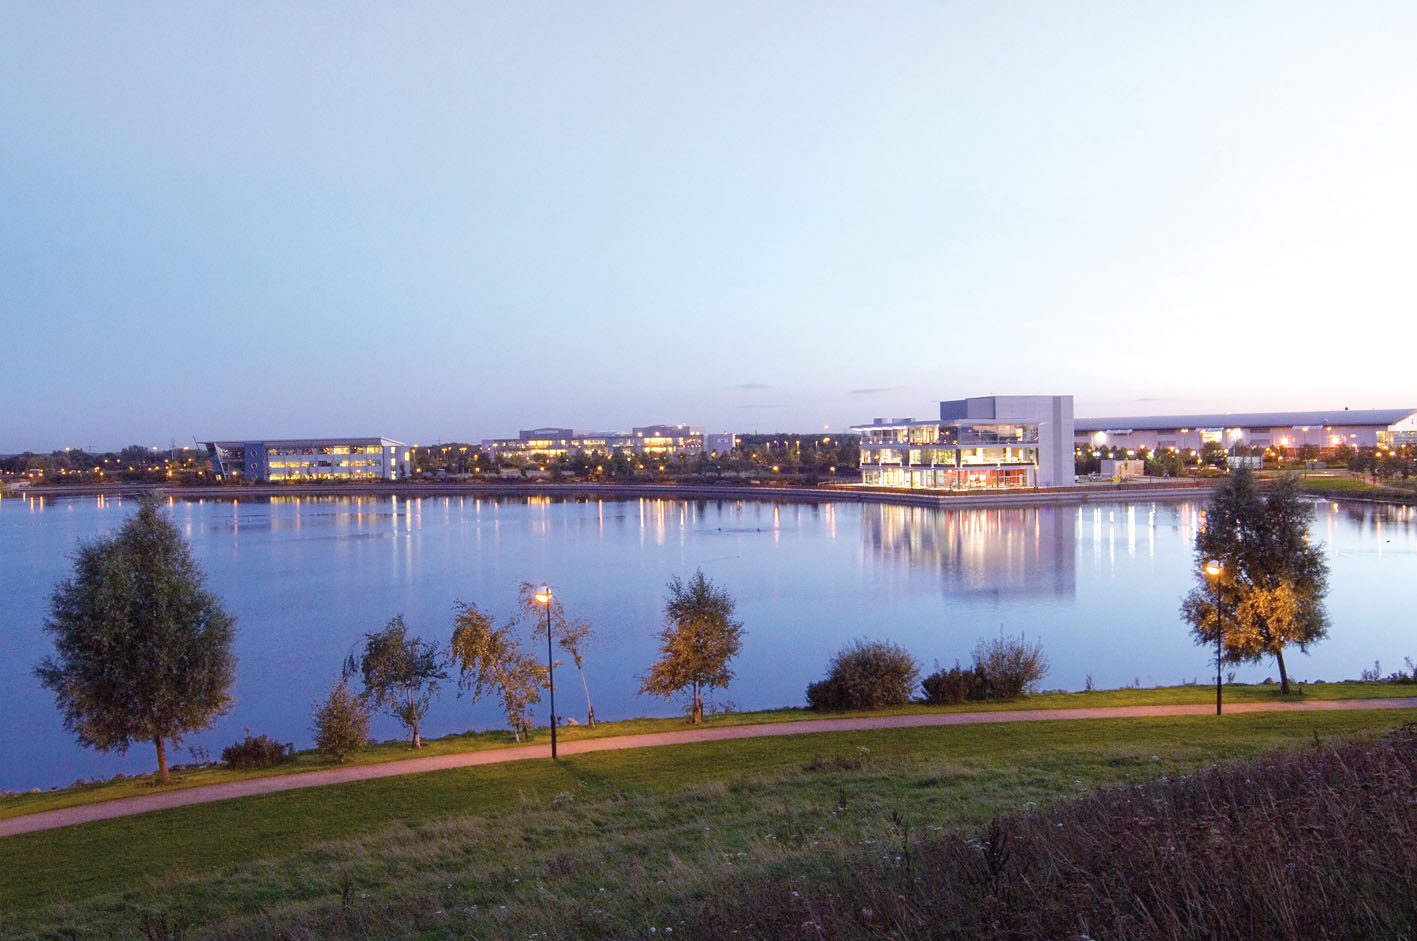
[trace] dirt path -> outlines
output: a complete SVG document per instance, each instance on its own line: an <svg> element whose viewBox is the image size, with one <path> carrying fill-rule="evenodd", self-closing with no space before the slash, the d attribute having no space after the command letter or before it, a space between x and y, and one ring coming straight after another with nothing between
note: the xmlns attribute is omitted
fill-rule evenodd
<svg viewBox="0 0 1417 941"><path fill-rule="evenodd" d="M338 768L239 781L64 808L0 820L0 837L200 803L400 775L512 761L550 757L549 743ZM1196 715L1213 714L1213 705L1159 705L905 715L812 720L696 729L565 742L558 747L560 757L602 751L735 739L832 732L1031 721ZM1294 703L1237 703L1224 706L1227 715L1268 711L1312 711L1417 708L1417 697L1387 699L1310 701Z"/></svg>

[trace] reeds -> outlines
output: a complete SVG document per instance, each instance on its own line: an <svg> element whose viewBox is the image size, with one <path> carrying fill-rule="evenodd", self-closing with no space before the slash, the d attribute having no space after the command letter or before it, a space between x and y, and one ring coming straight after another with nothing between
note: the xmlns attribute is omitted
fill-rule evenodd
<svg viewBox="0 0 1417 941"><path fill-rule="evenodd" d="M1278 753L1253 761L1219 766L1179 778L1108 787L1049 810L996 819L981 832L916 840L888 854L859 855L826 884L758 881L737 886L717 905L701 908L689 934L787 938L865 937L954 938L1408 938L1417 936L1417 724L1382 739Z"/></svg>

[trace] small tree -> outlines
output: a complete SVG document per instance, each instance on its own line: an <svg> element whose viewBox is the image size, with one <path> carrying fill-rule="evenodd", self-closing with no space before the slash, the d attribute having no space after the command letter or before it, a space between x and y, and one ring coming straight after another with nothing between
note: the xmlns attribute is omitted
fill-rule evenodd
<svg viewBox="0 0 1417 941"><path fill-rule="evenodd" d="M592 635L590 625L584 621L570 621L566 618L563 605L553 593L549 603L550 607L549 615L550 627L557 646L570 655L577 668L582 684L587 706L587 724L594 729L595 724L594 711L584 670L584 649ZM532 622L534 637L546 634L548 619L542 603L535 599L539 589L529 582L522 582L518 596L519 611L516 620L526 620Z"/></svg>
<svg viewBox="0 0 1417 941"><path fill-rule="evenodd" d="M459 668L459 691L470 691L474 702L490 689L497 693L517 742L530 732L529 706L539 701L539 690L546 684L547 668L522 650L510 625L501 629L494 628L491 618L471 604L457 601L453 636L449 650L450 661Z"/></svg>
<svg viewBox="0 0 1417 941"><path fill-rule="evenodd" d="M703 690L708 687L725 688L734 676L728 665L741 649L742 625L732 619L736 601L727 592L712 585L700 570L686 585L676 576L670 581L665 616L666 624L659 634L662 655L642 678L641 692L669 698L686 689L691 693L690 712L693 725L703 721Z"/></svg>
<svg viewBox="0 0 1417 941"><path fill-rule="evenodd" d="M344 674L346 678L357 672L362 674L364 688L359 697L365 706L375 705L411 729L411 747L421 748L420 724L439 688L439 681L447 678L436 644L408 636L402 614L391 619L382 631L366 634L363 654L357 660L352 653L345 663Z"/></svg>
<svg viewBox="0 0 1417 941"><path fill-rule="evenodd" d="M347 762L368 745L369 737L369 716L359 699L349 687L347 678L341 677L323 702L317 703L312 728L316 736L315 743L318 748L339 763Z"/></svg>
<svg viewBox="0 0 1417 941"><path fill-rule="evenodd" d="M1329 569L1320 548L1308 544L1309 507L1301 501L1295 478L1283 478L1266 496L1261 496L1248 469L1237 469L1226 486L1217 489L1207 510L1205 526L1196 536L1194 568L1197 584L1183 601L1181 610L1198 644L1213 647L1220 632L1223 663L1256 662L1265 656L1274 656L1280 673L1282 694L1291 692L1282 650L1292 644L1303 650L1326 635L1328 622L1323 603ZM1220 575L1208 575L1205 566L1212 560L1222 563Z"/></svg>
<svg viewBox="0 0 1417 941"><path fill-rule="evenodd" d="M165 742L179 743L185 733L203 729L229 708L235 663L231 648L236 622L204 588L204 577L177 528L160 515L161 501L156 494L140 497L137 513L114 535L80 546L75 558L73 576L55 586L45 630L54 636L55 656L46 658L34 671L43 685L54 692L66 726L87 747L123 753L136 741L150 742L155 746L160 783L170 783Z"/></svg>
<svg viewBox="0 0 1417 941"><path fill-rule="evenodd" d="M1028 644L1023 637L1002 636L997 638L980 640L974 650L974 672L983 678L986 697L993 699L1013 699L1035 691L1038 683L1047 672L1049 664L1040 643Z"/></svg>

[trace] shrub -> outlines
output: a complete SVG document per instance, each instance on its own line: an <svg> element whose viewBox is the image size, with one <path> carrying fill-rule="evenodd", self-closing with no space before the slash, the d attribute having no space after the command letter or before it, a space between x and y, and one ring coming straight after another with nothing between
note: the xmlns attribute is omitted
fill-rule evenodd
<svg viewBox="0 0 1417 941"><path fill-rule="evenodd" d="M815 709L872 709L903 704L909 701L919 673L919 665L909 653L897 645L882 641L867 642L858 640L837 653L833 659L827 679L810 685L807 690L808 704Z"/></svg>
<svg viewBox="0 0 1417 941"><path fill-rule="evenodd" d="M1049 664L1040 644L1028 644L1021 635L1017 637L1005 636L978 642L974 651L974 670L984 677L987 699L1011 699L1036 691L1037 684L1047 672Z"/></svg>
<svg viewBox="0 0 1417 941"><path fill-rule="evenodd" d="M263 734L255 737L251 736L248 729L245 739L223 749L221 760L229 770L247 770L267 768L291 760L294 753L293 744L288 743L283 745Z"/></svg>
<svg viewBox="0 0 1417 941"><path fill-rule="evenodd" d="M938 669L921 682L925 700L928 704L941 705L957 705L969 701L977 701L986 698L986 681L984 675L975 667L968 669L961 668L958 659L953 668L946 670Z"/></svg>
<svg viewBox="0 0 1417 941"><path fill-rule="evenodd" d="M806 691L806 696L809 708L818 711L838 710L847 708L844 704L844 694L839 684L829 679L809 684Z"/></svg>
<svg viewBox="0 0 1417 941"><path fill-rule="evenodd" d="M316 736L315 741L317 748L338 762L343 763L351 759L369 743L369 717L356 694L351 691L346 680L341 679L332 689L324 701L317 704L312 728Z"/></svg>

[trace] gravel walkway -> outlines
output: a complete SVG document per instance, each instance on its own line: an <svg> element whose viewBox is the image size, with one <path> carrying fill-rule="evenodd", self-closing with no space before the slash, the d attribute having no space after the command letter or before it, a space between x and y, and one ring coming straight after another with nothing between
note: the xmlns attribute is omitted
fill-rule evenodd
<svg viewBox="0 0 1417 941"><path fill-rule="evenodd" d="M0 819L0 837L189 805L311 787L502 762L551 757L549 743L337 768L246 780L133 797ZM1214 705L1160 705L1089 708L924 714L813 720L695 729L574 741L559 744L558 755L569 756L609 750L660 746L709 741L830 732L1032 721L1214 714ZM1270 711L1312 711L1417 708L1417 697L1367 700L1333 700L1290 703L1245 703L1225 704L1226 715Z"/></svg>

